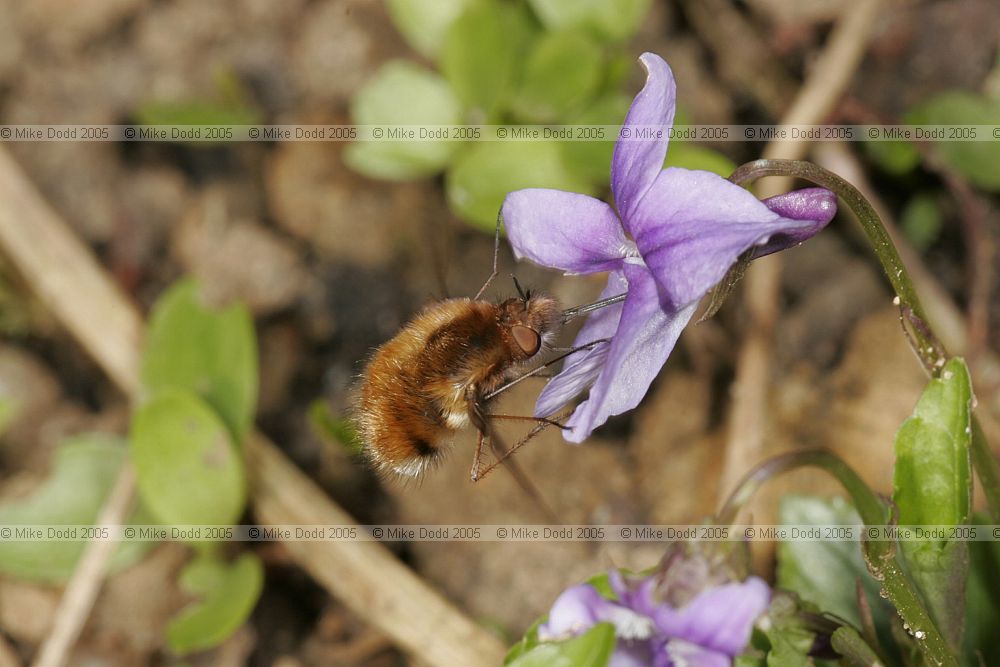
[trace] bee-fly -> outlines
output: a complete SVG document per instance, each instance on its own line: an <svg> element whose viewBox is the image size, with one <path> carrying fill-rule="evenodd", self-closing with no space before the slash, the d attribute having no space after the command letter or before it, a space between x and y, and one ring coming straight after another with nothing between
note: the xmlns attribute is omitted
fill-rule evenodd
<svg viewBox="0 0 1000 667"><path fill-rule="evenodd" d="M491 414L487 408L491 398L542 368L523 372L523 365L539 358L550 346L563 322L594 309L622 300L618 297L562 312L557 301L550 296L523 291L515 279L518 296L495 304L480 298L495 275L499 243L498 221L493 272L475 298L446 299L426 306L394 337L375 351L362 373L355 417L367 456L379 471L410 477L419 476L441 459L447 448L447 435L470 425L477 429L479 436L471 474L474 481L497 464L481 472L480 463L484 441L488 441L497 458L504 461L523 487L531 486L507 456L525 441L508 450L499 446L490 421L497 419L533 421L537 424L529 437L546 425L562 426L549 419ZM546 366L582 348L576 348L548 362Z"/></svg>

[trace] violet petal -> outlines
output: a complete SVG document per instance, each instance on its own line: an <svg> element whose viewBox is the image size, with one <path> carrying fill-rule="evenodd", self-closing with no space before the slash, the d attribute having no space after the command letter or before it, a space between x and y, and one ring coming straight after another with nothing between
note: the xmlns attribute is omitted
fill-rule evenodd
<svg viewBox="0 0 1000 667"><path fill-rule="evenodd" d="M675 168L669 168L662 171L631 217L624 220L625 227L633 236L643 258L655 278L666 308L680 309L698 300L721 280L738 257L749 248L764 243L775 234L790 234L815 227L812 222L783 217L773 212L750 193L713 173Z"/></svg>
<svg viewBox="0 0 1000 667"><path fill-rule="evenodd" d="M534 413L535 417L547 417L557 412L593 384L605 362L610 347L607 342L575 353L567 358L560 373L547 383L538 397ZM584 344L613 336L618 327L623 305L615 304L589 314L586 321L576 337L573 346L578 347ZM597 300L625 293L629 287L621 271L614 271L609 274L608 283Z"/></svg>
<svg viewBox="0 0 1000 667"><path fill-rule="evenodd" d="M837 196L832 192L823 188L804 188L766 199L762 201L771 211L783 217L812 222L810 226L775 235L764 244L754 248L752 258L754 259L798 245L822 230L832 219L837 211Z"/></svg>
<svg viewBox="0 0 1000 667"><path fill-rule="evenodd" d="M612 270L618 267L626 252L626 240L619 220L613 209L607 203L585 195L549 189L524 189L509 193L505 199L501 211L508 238L518 258L526 258L541 265L557 268L570 273L589 273Z"/></svg>
<svg viewBox="0 0 1000 667"><path fill-rule="evenodd" d="M543 641L560 640L575 636L585 631L600 621L600 617L607 615L606 606L614 604L604 598L590 585L582 584L567 588L556 600L551 608L547 622L538 628L539 638Z"/></svg>
<svg viewBox="0 0 1000 667"><path fill-rule="evenodd" d="M730 583L705 590L679 611L662 604L655 612L653 618L659 631L667 637L681 639L730 656L735 656L742 652L749 641L754 622L767 609L770 599L770 590L764 581L756 577L750 577L741 583Z"/></svg>
<svg viewBox="0 0 1000 667"><path fill-rule="evenodd" d="M628 641L619 639L612 655L606 666L607 667L650 667L653 659L653 652L650 641Z"/></svg>
<svg viewBox="0 0 1000 667"><path fill-rule="evenodd" d="M709 649L681 640L671 640L666 643L658 656L660 662L654 662L654 667L662 665L669 665L673 667L731 667L732 659L730 655Z"/></svg>
<svg viewBox="0 0 1000 667"><path fill-rule="evenodd" d="M570 429L564 432L565 440L572 442L583 442L597 426L604 423L610 416L619 414L635 407L641 400L668 357L682 330L694 313L695 304L673 311L661 309L657 293L657 286L648 270L641 264L625 263L623 268L629 287L618 328L610 345L606 362L590 391L589 397L577 407L567 424Z"/></svg>
<svg viewBox="0 0 1000 667"><path fill-rule="evenodd" d="M559 596L553 605L546 623L539 627L538 634L541 641L563 640L581 634L597 623L606 622L614 624L616 636L629 641L638 642L648 640L654 632L654 623L650 618L605 598L590 585L582 584L567 589Z"/></svg>
<svg viewBox="0 0 1000 667"><path fill-rule="evenodd" d="M611 186L617 208L623 219L628 218L652 184L662 168L668 146L668 134L673 122L676 98L676 84L670 67L661 57L648 52L639 57L647 72L647 79L644 87L634 99L623 124L623 131L614 148L611 171ZM634 137L634 130L639 126L661 126L663 139L655 140ZM626 139L624 129L629 129L633 133Z"/></svg>

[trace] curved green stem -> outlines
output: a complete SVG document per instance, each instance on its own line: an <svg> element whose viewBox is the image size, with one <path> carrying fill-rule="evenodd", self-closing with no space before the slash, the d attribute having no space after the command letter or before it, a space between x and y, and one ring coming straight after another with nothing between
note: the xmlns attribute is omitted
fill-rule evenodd
<svg viewBox="0 0 1000 667"><path fill-rule="evenodd" d="M898 298L905 330L919 358L932 376L937 376L948 357L947 351L933 333L911 279L882 221L868 200L851 184L836 174L814 164L803 161L772 159L761 159L741 165L730 177L731 182L746 186L756 179L767 176L787 176L805 180L830 190L839 196L856 215ZM973 435L971 449L974 467L983 487L993 521L1000 524L1000 465L992 453L974 414L972 418Z"/></svg>
<svg viewBox="0 0 1000 667"><path fill-rule="evenodd" d="M741 506L767 481L778 474L802 467L817 467L829 473L838 480L851 497L862 520L876 538L867 540L862 545L868 569L908 627L912 629L915 638L923 653L936 664L957 667L958 663L903 570L896 554L895 543L884 539L889 514L886 506L878 497L843 460L827 450L801 450L778 456L761 463L747 474L724 504L717 516L716 522L723 525L731 524Z"/></svg>
<svg viewBox="0 0 1000 667"><path fill-rule="evenodd" d="M740 482L728 498L716 516L716 522L721 525L732 524L739 510L760 488L766 482L780 474L802 467L812 466L823 469L835 477L849 493L862 520L867 525L885 525L889 517L887 507L853 470L844 461L828 450L822 449L809 449L795 451L773 457L764 461L753 468Z"/></svg>
<svg viewBox="0 0 1000 667"><path fill-rule="evenodd" d="M911 279L893 243L873 206L854 186L833 172L806 161L771 159L760 159L740 166L729 178L735 183L745 185L759 178L767 176L785 176L803 179L830 190L839 196L856 215L898 298L901 306L910 311L915 318L924 323L927 319ZM927 359L928 350L937 350L940 346L930 333L929 327L914 327L913 335L918 347L918 353L931 372L935 372L936 358Z"/></svg>

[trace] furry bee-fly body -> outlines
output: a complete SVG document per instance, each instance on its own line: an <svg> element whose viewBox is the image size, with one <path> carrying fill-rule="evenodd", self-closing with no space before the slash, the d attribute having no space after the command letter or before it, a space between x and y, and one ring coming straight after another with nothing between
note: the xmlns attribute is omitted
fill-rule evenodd
<svg viewBox="0 0 1000 667"><path fill-rule="evenodd" d="M446 452L446 438L454 431L472 425L483 434L486 430L485 398L513 378L519 365L538 357L556 333L561 320L558 303L551 297L528 293L498 303L466 298L442 300L425 307L394 337L375 351L362 373L355 418L368 457L378 470L410 477L419 476Z"/></svg>

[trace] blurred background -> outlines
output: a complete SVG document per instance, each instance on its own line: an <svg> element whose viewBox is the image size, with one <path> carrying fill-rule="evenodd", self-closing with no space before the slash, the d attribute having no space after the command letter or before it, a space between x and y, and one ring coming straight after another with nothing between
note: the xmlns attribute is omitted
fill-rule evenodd
<svg viewBox="0 0 1000 667"><path fill-rule="evenodd" d="M611 143L109 142L52 142L0 144L144 314L174 281L192 275L214 303L246 303L256 327L260 380L255 424L359 523L528 524L545 520L502 470L475 484L467 479L476 435L458 434L449 458L418 485L381 481L360 461L348 419L352 386L370 350L390 338L423 303L446 296L473 296L487 277L493 251L492 224L504 192L523 186L551 186L606 197ZM618 123L645 78L637 55L651 50L669 61L678 82L678 123L707 124L779 123L806 83L852 0L631 0L620 5L555 1L197 0L0 0L0 124L117 124ZM770 454L816 445L834 449L880 492L891 490L892 438L927 380L901 332L889 288L851 215L842 211L826 233L774 260L774 287L749 280L714 319L689 329L642 405L575 447L546 431L517 456L562 519L571 523L695 523L713 512L747 466ZM998 211L1000 143L813 143L804 154L861 187L890 221L942 338L970 362L982 421L994 444L1000 415ZM109 576L68 659L77 665L421 665L313 580L280 542L252 546L264 569L263 589L248 619L210 649L179 658L166 641L166 626L193 598L176 581L193 550L179 542L154 545ZM91 433L127 435L132 406L0 249L0 516L33 501L57 479L63 503L82 502L74 481L95 495L94 514L114 475L97 484L71 472L54 479L54 456L69 439ZM1000 5L992 0L888 1L877 3L843 93L814 123L1000 124ZM659 557L656 545L416 542L389 545L400 558L467 615L510 644L569 585L613 565L647 568ZM51 627L65 577L5 567L0 551L0 665L29 664ZM513 293L508 274L573 306L593 299L604 285L601 277L564 277L514 260L505 244L490 299ZM668 163L723 172L763 154L764 142L737 141L672 144ZM783 493L837 494L836 486L818 474L800 473L769 488L752 508L754 521L771 523ZM508 414L529 414L541 382L526 382L502 403ZM744 375L745 354L754 354L764 374ZM762 575L772 564L764 544L754 552ZM742 438L758 443L743 468ZM747 351L748 336L764 345Z"/></svg>

